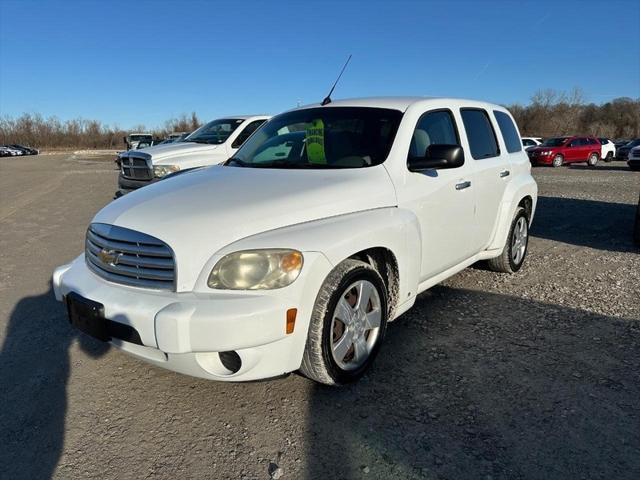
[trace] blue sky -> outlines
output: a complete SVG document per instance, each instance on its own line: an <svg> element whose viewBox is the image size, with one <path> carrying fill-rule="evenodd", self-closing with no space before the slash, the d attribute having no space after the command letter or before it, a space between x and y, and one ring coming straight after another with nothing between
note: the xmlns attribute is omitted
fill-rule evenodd
<svg viewBox="0 0 640 480"><path fill-rule="evenodd" d="M235 113L277 113L301 103L321 101L350 52L354 56L333 98L378 95L428 95L476 98L505 104L526 103L535 90L582 88L588 101L600 103L619 96L640 97L640 3L631 1L528 2L524 1L469 2L285 1L272 2L136 1L60 1L0 0L0 115L36 112L64 119L82 117L128 128L138 124L160 126L166 119L195 110L204 120Z"/></svg>

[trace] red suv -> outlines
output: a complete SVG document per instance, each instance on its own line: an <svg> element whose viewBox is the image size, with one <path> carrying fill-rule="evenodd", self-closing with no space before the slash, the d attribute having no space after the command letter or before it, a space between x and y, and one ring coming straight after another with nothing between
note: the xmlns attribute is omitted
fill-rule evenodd
<svg viewBox="0 0 640 480"><path fill-rule="evenodd" d="M569 136L561 137L549 138L540 145L527 150L531 163L541 165L551 165L555 167L559 167L566 163L583 162L587 162L591 166L595 166L600 158L601 150L601 145L595 137L589 136Z"/></svg>

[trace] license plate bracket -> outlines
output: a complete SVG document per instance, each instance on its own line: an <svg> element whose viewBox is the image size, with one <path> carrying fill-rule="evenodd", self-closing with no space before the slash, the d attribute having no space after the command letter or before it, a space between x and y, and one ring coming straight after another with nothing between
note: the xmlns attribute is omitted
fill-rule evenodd
<svg viewBox="0 0 640 480"><path fill-rule="evenodd" d="M107 322L104 316L104 306L100 303L85 298L74 292L70 292L66 297L66 303L70 323L76 328L84 333L102 341L109 341L111 338L108 332Z"/></svg>

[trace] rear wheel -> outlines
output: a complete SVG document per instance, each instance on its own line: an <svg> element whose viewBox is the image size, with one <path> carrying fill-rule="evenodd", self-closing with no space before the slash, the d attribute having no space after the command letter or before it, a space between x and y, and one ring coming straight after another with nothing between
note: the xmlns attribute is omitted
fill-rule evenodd
<svg viewBox="0 0 640 480"><path fill-rule="evenodd" d="M552 166L555 167L561 167L564 163L564 158L561 154L557 154L553 159L552 162Z"/></svg>
<svg viewBox="0 0 640 480"><path fill-rule="evenodd" d="M612 161L613 159L613 152L609 151L611 152L608 152L604 160L604 161L608 163Z"/></svg>
<svg viewBox="0 0 640 480"><path fill-rule="evenodd" d="M504 273L516 273L521 267L527 254L528 242L528 219L524 208L518 207L511 226L502 254L498 257L488 260L488 267L494 271Z"/></svg>
<svg viewBox="0 0 640 480"><path fill-rule="evenodd" d="M387 321L387 290L380 274L370 264L358 260L348 259L336 267L326 279L317 297L312 316L300 371L310 379L329 385L339 385L355 381L361 377L372 363L379 350L385 334Z"/></svg>
<svg viewBox="0 0 640 480"><path fill-rule="evenodd" d="M587 164L590 166L594 166L598 163L599 157L600 156L596 153L592 153L587 160Z"/></svg>

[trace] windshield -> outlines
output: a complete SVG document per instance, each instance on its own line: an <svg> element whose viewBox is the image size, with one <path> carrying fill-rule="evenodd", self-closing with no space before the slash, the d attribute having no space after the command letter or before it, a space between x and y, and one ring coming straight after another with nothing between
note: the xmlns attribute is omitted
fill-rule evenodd
<svg viewBox="0 0 640 480"><path fill-rule="evenodd" d="M388 109L361 107L319 107L288 112L275 117L256 131L227 164L231 166L273 168L358 168L378 165L385 161L392 144L402 116L400 111Z"/></svg>
<svg viewBox="0 0 640 480"><path fill-rule="evenodd" d="M152 138L152 135L140 134L134 134L129 136L130 141L134 141L149 140Z"/></svg>
<svg viewBox="0 0 640 480"><path fill-rule="evenodd" d="M541 146L546 146L553 147L562 146L565 142L567 139L567 137L558 137L554 138L551 138L544 141Z"/></svg>
<svg viewBox="0 0 640 480"><path fill-rule="evenodd" d="M640 139L636 139L631 141L625 145L623 146L628 147L634 147L640 145Z"/></svg>
<svg viewBox="0 0 640 480"><path fill-rule="evenodd" d="M206 124L187 136L184 141L189 142L212 144L223 144L229 137L245 120L241 119L219 119Z"/></svg>

